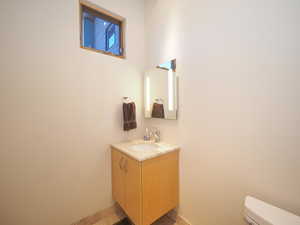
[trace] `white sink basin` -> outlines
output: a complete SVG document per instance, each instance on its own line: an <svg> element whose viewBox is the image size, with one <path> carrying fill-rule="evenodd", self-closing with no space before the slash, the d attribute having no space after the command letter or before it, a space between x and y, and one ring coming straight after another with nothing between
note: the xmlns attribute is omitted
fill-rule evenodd
<svg viewBox="0 0 300 225"><path fill-rule="evenodd" d="M156 157L160 155L165 154L171 151L178 150L180 150L178 146L165 143L161 142L157 143L144 141L142 140L134 140L136 141L123 142L118 144L114 144L111 146L119 150L135 159L139 161L141 161Z"/></svg>
<svg viewBox="0 0 300 225"><path fill-rule="evenodd" d="M137 152L144 151L153 151L158 150L159 146L157 144L153 143L142 143L138 144L135 144L128 147L128 149L132 150L133 151L139 151Z"/></svg>

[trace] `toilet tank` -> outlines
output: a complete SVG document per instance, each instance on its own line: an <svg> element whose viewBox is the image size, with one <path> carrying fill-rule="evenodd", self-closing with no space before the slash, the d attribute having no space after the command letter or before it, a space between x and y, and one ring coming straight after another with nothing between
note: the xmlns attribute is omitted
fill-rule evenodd
<svg viewBox="0 0 300 225"><path fill-rule="evenodd" d="M247 196L245 200L245 210L244 215L246 220L249 224L258 225L300 225L300 217L293 214L277 207L273 206L269 204L254 198L250 196Z"/></svg>

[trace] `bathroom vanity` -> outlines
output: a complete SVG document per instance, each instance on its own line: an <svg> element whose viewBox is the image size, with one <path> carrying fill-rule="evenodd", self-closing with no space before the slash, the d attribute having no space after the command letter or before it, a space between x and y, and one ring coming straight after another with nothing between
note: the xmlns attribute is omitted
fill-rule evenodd
<svg viewBox="0 0 300 225"><path fill-rule="evenodd" d="M135 225L149 225L172 209L178 206L179 192L179 150L178 146L162 143L157 143L141 141L133 141L111 145L112 171L112 189L113 199L120 205L127 215Z"/></svg>

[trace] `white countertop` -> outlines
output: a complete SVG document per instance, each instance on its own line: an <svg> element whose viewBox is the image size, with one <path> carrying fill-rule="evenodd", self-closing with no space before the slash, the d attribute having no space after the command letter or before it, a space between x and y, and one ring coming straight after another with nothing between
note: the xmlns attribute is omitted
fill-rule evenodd
<svg viewBox="0 0 300 225"><path fill-rule="evenodd" d="M112 144L111 146L133 158L139 161L143 161L168 153L172 151L179 150L179 146L162 142L155 143L154 141L134 140L132 141L123 142L116 144ZM138 147L138 145L144 145L142 144L151 145L156 145L155 149L150 150L146 149L140 149L142 150L136 149L132 149L132 146Z"/></svg>

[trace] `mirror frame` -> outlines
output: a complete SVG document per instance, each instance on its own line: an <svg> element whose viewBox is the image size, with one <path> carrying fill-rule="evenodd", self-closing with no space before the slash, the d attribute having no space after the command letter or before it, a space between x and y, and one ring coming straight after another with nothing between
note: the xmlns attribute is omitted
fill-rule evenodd
<svg viewBox="0 0 300 225"><path fill-rule="evenodd" d="M176 59L172 59L171 61L170 59L172 66L172 70L169 70L163 67L159 66L158 66L154 69L161 69L168 70L168 106L170 101L174 102L173 103L172 105L173 110L169 110L168 113L169 114L168 118L164 118L164 119L169 120L177 120L178 112L178 77L176 71ZM151 80L149 75L147 75L153 71L154 70L149 70L145 72L144 79L144 114L145 118L149 118L149 119L153 118L151 115L151 98L150 94L151 86ZM170 99L171 94L172 95L172 99Z"/></svg>

